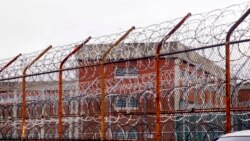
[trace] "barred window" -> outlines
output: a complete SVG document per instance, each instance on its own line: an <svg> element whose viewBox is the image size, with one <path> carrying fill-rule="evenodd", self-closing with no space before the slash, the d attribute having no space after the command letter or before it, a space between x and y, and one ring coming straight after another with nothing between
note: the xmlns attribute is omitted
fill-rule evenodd
<svg viewBox="0 0 250 141"><path fill-rule="evenodd" d="M129 98L128 103L128 107L138 107L138 99L134 97L130 97L132 98Z"/></svg>
<svg viewBox="0 0 250 141"><path fill-rule="evenodd" d="M131 140L138 139L138 131L135 129L133 129L127 133L127 138Z"/></svg>
<svg viewBox="0 0 250 141"><path fill-rule="evenodd" d="M129 131L123 131L120 129L117 130L113 132L114 134L114 138L117 140L126 140L124 139L128 140L126 139L133 140L137 140L138 138L138 131L135 129L133 129Z"/></svg>
<svg viewBox="0 0 250 141"><path fill-rule="evenodd" d="M115 77L118 78L133 78L138 76L139 75L138 70L136 67L127 67L129 68L121 67L122 68L116 67L115 72Z"/></svg>
<svg viewBox="0 0 250 141"><path fill-rule="evenodd" d="M125 138L125 133L121 130L116 130L115 132L114 130L114 135L115 139L122 140L126 139Z"/></svg>
<svg viewBox="0 0 250 141"><path fill-rule="evenodd" d="M129 109L133 108L131 109L137 108L139 107L138 100L138 98L134 97L122 96L118 96L116 99L115 106L116 110L117 108L121 109L125 109L123 110L128 109Z"/></svg>
<svg viewBox="0 0 250 141"><path fill-rule="evenodd" d="M118 99L117 97L116 106L117 107L126 107L126 97L119 97Z"/></svg>

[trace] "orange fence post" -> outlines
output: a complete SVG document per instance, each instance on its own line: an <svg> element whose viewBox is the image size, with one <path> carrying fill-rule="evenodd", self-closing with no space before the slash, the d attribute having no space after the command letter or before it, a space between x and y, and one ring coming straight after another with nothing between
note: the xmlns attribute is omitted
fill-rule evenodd
<svg viewBox="0 0 250 141"><path fill-rule="evenodd" d="M26 73L29 68L39 59L50 49L53 47L51 46L50 46L47 48L41 53L29 64L24 68L22 78L22 123L21 128L22 134L21 139L24 140L25 138L25 134L26 126L25 128L26 124L25 122L26 114Z"/></svg>
<svg viewBox="0 0 250 141"><path fill-rule="evenodd" d="M164 42L166 42L167 39L187 20L187 18L191 16L191 13L188 13L172 30L157 44L156 55L156 140L159 141L161 140L161 132L160 115L160 104L161 100L160 87L161 83L160 82L160 51Z"/></svg>
<svg viewBox="0 0 250 141"><path fill-rule="evenodd" d="M227 33L226 38L225 51L226 49L226 75L225 73L226 79L226 133L230 133L231 131L231 110L230 103L231 103L230 96L231 90L231 85L230 67L230 39L231 35L233 32L238 26L250 13L250 7L236 22L229 30Z"/></svg>
<svg viewBox="0 0 250 141"><path fill-rule="evenodd" d="M15 57L4 66L1 68L0 73L4 70L14 62L23 54L20 54Z"/></svg>
<svg viewBox="0 0 250 141"><path fill-rule="evenodd" d="M79 45L69 54L64 58L60 64L59 71L59 93L58 108L58 131L59 139L62 139L62 117L63 115L62 111L63 107L62 104L63 88L62 83L63 85L62 74L63 76L62 72L64 71L62 71L64 63L68 60L69 56L70 57L82 48L91 38L92 37L88 37L84 42Z"/></svg>
<svg viewBox="0 0 250 141"><path fill-rule="evenodd" d="M104 53L101 58L101 64L100 64L101 69L100 73L101 71L101 140L105 140L105 72L104 67L105 59L109 52L122 41L128 36L131 31L135 29L134 25L133 27L132 27L121 37L106 51Z"/></svg>

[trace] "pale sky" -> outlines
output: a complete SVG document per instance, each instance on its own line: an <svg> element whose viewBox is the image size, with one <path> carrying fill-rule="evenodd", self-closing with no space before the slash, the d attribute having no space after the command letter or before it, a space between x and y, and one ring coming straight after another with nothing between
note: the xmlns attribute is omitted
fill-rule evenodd
<svg viewBox="0 0 250 141"><path fill-rule="evenodd" d="M126 30L132 26L141 27L159 23L181 17L190 12L194 14L207 12L215 9L222 8L247 1L248 0L168 0L0 0L0 60L15 56L20 53L27 53L43 49L49 45L56 46L72 43L82 40L89 36L98 37L98 36L110 34Z"/></svg>

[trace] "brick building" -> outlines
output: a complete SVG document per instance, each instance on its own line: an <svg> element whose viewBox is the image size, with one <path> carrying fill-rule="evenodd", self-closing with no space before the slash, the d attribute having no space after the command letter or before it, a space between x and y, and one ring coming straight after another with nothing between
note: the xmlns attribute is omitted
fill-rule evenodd
<svg viewBox="0 0 250 141"><path fill-rule="evenodd" d="M139 50L126 49L128 48L122 50L128 54L119 55L115 49L107 58L106 62L117 60L117 63L109 63L105 65L106 81L106 108L107 118L118 118L120 113L130 113L132 119L136 119L136 122L129 121L128 126L119 126L127 122L124 118L116 122L119 124L106 124L107 132L110 131L107 135L110 139L132 139L155 138L155 116L146 115L149 113L155 114L155 62L153 58L144 58L154 55L155 49L150 45L141 44L132 44ZM167 112L182 110L190 110L193 108L201 109L203 108L224 107L225 96L223 91L217 92L215 86L217 87L222 82L224 75L224 69L223 69L199 54L195 52L189 52L187 53L182 53L162 56L160 61L161 65L161 100L161 110ZM96 97L100 97L100 82L91 88L88 87L96 78L100 79L100 73L92 73L94 70L98 72L100 69L99 65L98 67L80 69L79 74L79 79L80 91L84 91L88 94L96 95ZM166 139L175 139L176 137L172 135L176 127L176 123L170 120L166 120L170 117L163 116L160 120L167 121L162 123L162 135ZM161 53L161 54L189 49L177 42L165 43ZM97 61L87 57L80 57L78 58L80 65L84 66L86 62L92 62ZM124 44L118 47L122 48L125 46L132 46L128 44ZM136 51L141 53L135 55L130 52L136 52ZM143 58L145 59L140 59L132 60L135 58ZM122 61L127 59L133 59L129 61ZM202 89L203 85L208 85ZM95 103L100 103L100 99ZM95 131L94 129L90 129L90 131ZM147 50L145 53L142 49ZM87 78L90 74L92 77ZM137 120L141 118L144 120Z"/></svg>

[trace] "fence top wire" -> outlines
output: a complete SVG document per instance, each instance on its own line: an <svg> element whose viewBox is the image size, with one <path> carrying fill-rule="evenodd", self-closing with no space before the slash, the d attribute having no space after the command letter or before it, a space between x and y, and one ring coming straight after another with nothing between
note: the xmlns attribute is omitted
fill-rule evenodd
<svg viewBox="0 0 250 141"><path fill-rule="evenodd" d="M193 15L169 38L168 42L164 44L161 53L164 54L175 51L180 51L224 43L227 32L229 29L250 6L250 1L236 5L233 5L222 9L218 9L205 13L197 14ZM155 55L156 45L178 22L180 18L163 22L158 24L154 24L149 26L136 28L122 43L113 49L107 57L107 60L111 61L115 61L119 60L141 58ZM83 65L98 64L101 56L107 48L125 32L115 34L92 38L85 47L84 46L78 54L73 56L65 63L64 68L73 68L78 66L80 61ZM58 70L61 60L72 51L74 47L83 41L79 41L71 44L54 47L34 64L28 71L27 74L33 74L46 72L50 72ZM31 53L22 55L20 58L0 74L0 79L3 79L21 76L23 68L33 60L41 51ZM249 52L249 42L237 44L231 46L234 53L232 56L232 66L235 66L233 72L240 73L239 69L242 69L242 64L248 60ZM202 56L213 62L217 63L220 67L224 64L225 56L224 49L221 45L216 48L212 48L198 51L197 52ZM250 17L247 17L233 33L231 39L233 41L248 39L250 38L250 23L249 25ZM11 58L0 60L0 67L4 66Z"/></svg>

